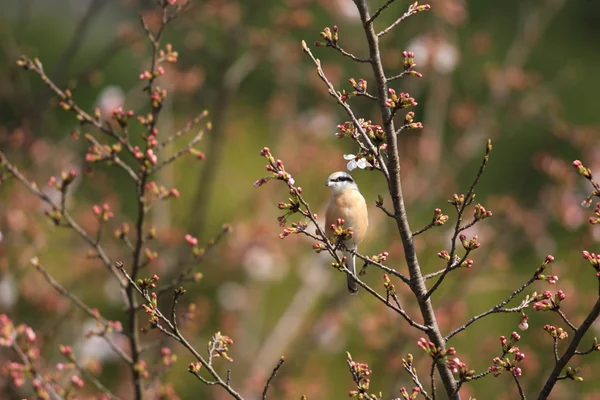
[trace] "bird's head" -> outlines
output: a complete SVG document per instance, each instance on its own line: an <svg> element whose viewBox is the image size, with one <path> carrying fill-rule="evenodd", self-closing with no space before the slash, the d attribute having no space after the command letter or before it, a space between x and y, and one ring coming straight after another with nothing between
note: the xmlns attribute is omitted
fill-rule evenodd
<svg viewBox="0 0 600 400"><path fill-rule="evenodd" d="M342 171L338 171L330 175L326 182L325 181L325 186L331 188L333 194L335 194L347 189L351 189L358 190L357 186L351 175L347 173Z"/></svg>

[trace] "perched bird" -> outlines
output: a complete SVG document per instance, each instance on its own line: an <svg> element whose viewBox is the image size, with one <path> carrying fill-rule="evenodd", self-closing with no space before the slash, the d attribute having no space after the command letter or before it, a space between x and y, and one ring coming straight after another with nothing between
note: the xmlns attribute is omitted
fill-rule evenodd
<svg viewBox="0 0 600 400"><path fill-rule="evenodd" d="M358 245L361 243L366 233L368 225L368 217L366 203L364 198L359 191L358 187L351 176L345 172L336 172L331 174L325 184L331 189L331 197L326 209L326 215L325 228L326 230L340 218L346 221L343 227L347 228L351 227L354 235L343 243L349 251L343 249L342 253L346 258L346 266L352 273L356 275L356 266L355 255L351 253L352 249L355 253ZM351 294L356 294L358 291L358 283L348 274L347 279L348 288Z"/></svg>

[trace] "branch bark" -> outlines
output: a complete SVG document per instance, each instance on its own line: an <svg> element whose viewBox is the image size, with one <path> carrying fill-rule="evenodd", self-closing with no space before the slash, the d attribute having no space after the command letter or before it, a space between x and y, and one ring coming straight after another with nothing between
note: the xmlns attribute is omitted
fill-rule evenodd
<svg viewBox="0 0 600 400"><path fill-rule="evenodd" d="M445 349L445 342L439 328L431 301L426 295L427 291L417 256L403 198L400 171L400 163L397 139L390 109L386 105L388 88L379 48L378 37L371 20L366 0L354 0L359 12L369 46L369 54L377 88L377 101L381 112L383 127L387 139L389 159L387 164L389 173L388 180L388 186L392 199L394 210L394 215L401 238L410 275L411 288L417 299L424 323L429 329L427 333L428 337L437 347ZM449 368L444 364L438 364L438 370L446 392L451 399L460 399L460 395L456 391L456 382Z"/></svg>
<svg viewBox="0 0 600 400"><path fill-rule="evenodd" d="M593 323L600 315L600 297L584 321L577 330L568 348L556 363L554 368L551 373L537 398L539 400L543 400L548 398L554 386L558 380L560 374L570 360L575 354L578 346L586 332L587 332Z"/></svg>

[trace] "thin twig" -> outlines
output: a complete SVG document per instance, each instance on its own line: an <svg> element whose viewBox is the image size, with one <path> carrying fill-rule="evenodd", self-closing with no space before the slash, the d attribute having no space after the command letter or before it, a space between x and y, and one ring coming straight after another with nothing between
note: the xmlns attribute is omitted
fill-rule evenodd
<svg viewBox="0 0 600 400"><path fill-rule="evenodd" d="M39 381L48 392L52 400L64 400L64 397L58 394L55 390L52 384L48 383L40 374L35 366L34 366L29 357L21 348L15 340L12 345L12 349L16 352L24 365L28 367L28 372Z"/></svg>
<svg viewBox="0 0 600 400"><path fill-rule="evenodd" d="M121 279L119 273L114 268L111 261L101 246L76 223L69 213L65 211L62 215L63 219L69 227L73 229L77 234L95 250L98 256L118 281L121 287L126 286ZM61 207L53 201L50 197L38 189L36 184L27 180L15 166L9 162L4 153L0 151L0 165L7 169L11 175L15 177L19 181L31 192L50 206L53 210L57 210Z"/></svg>
<svg viewBox="0 0 600 400"><path fill-rule="evenodd" d="M514 375L512 375L516 385L518 389L521 400L526 400L526 397L524 391L518 378Z"/></svg>
<svg viewBox="0 0 600 400"><path fill-rule="evenodd" d="M520 287L511 293L505 300L486 311L480 314L474 316L464 324L450 332L444 339L447 342L458 333L462 331L475 322L488 315L496 313L507 313L520 311L528 306L532 299L526 302L523 302L520 306L509 309L505 309L504 306L514 299L519 294L532 284L537 278L537 273L536 273Z"/></svg>
<svg viewBox="0 0 600 400"><path fill-rule="evenodd" d="M262 395L262 400L266 400L267 398L267 393L272 380L273 380L281 366L282 366L286 358L282 357L281 357L279 361L275 367L274 368L265 385Z"/></svg>
<svg viewBox="0 0 600 400"><path fill-rule="evenodd" d="M466 229L465 227L461 227L462 218L467 206L471 204L474 198L474 191L487 165L492 148L491 141L492 140L488 139L485 154L477 174L464 198L463 203L459 206L457 206L457 218L453 236L451 240L451 249L449 253L450 258L446 268L434 285L427 291L426 298L429 298L441 284L451 269L456 251L456 244L459 233ZM469 226L473 225L479 220L474 220Z"/></svg>
<svg viewBox="0 0 600 400"><path fill-rule="evenodd" d="M577 329L577 327L569 321L565 314L559 309L556 311L566 324L574 331L578 330Z"/></svg>
<svg viewBox="0 0 600 400"><path fill-rule="evenodd" d="M185 338L174 324L166 317L162 313L158 307L153 307L152 310L159 319L161 321L166 324L168 330L158 323L154 327L165 334L171 337L185 347L196 358L215 380L215 382L208 381L200 376L194 373L194 375L208 385L218 385L222 387L233 397L238 400L243 400L243 397L221 378L219 374L215 371L210 362L206 361ZM129 283L130 287L139 293L146 302L151 307L152 301L148 293L142 290L129 275L121 262L117 262L116 267L123 275Z"/></svg>
<svg viewBox="0 0 600 400"><path fill-rule="evenodd" d="M85 313L103 326L104 333L100 335L120 358L128 364L132 364L132 360L107 334L107 330L109 327L109 322L98 313L88 306L76 296L65 288L53 278L41 264L38 261L34 266L54 289L60 294L68 299L78 308L85 312Z"/></svg>
<svg viewBox="0 0 600 400"><path fill-rule="evenodd" d="M208 110L204 110L203 112L192 120L186 123L184 127L168 137L156 146L156 152L161 150L170 143L188 132L196 125L202 121L208 114Z"/></svg>
<svg viewBox="0 0 600 400"><path fill-rule="evenodd" d="M379 7L373 14L364 24L367 25L372 24L375 19L388 7L396 0L387 0L386 3Z"/></svg>

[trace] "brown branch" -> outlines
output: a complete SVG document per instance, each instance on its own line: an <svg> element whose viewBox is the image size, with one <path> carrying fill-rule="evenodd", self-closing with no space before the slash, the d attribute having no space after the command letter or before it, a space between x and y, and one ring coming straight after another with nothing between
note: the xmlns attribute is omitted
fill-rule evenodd
<svg viewBox="0 0 600 400"><path fill-rule="evenodd" d="M556 363L554 368L549 376L537 398L539 400L547 399L550 395L554 386L559 378L561 372L576 352L579 344L588 330L600 315L600 299L599 297L594 306L586 318L576 331L570 344L567 349Z"/></svg>
<svg viewBox="0 0 600 400"><path fill-rule="evenodd" d="M175 340L182 345L196 358L215 380L215 382L208 381L197 374L194 374L207 385L218 385L225 389L231 396L238 400L244 400L242 396L233 389L228 382L230 380L224 381L212 366L210 362L200 355L190 343L184 337L179 330L175 322L164 316L158 307L151 308L159 320L166 324L167 329L158 323L154 327ZM125 270L122 262L117 262L116 267L123 275L129 283L129 287L138 292L149 306L153 303L148 293L142 290ZM175 308L177 296L174 296L174 306Z"/></svg>
<svg viewBox="0 0 600 400"><path fill-rule="evenodd" d="M279 361L275 367L274 368L265 385L262 395L262 400L266 400L267 398L267 393L272 380L273 380L281 366L282 366L286 358L282 357L281 357Z"/></svg>
<svg viewBox="0 0 600 400"><path fill-rule="evenodd" d="M372 24L375 19L388 7L396 0L387 0L386 3L379 7L373 14L365 23L366 24Z"/></svg>
<svg viewBox="0 0 600 400"><path fill-rule="evenodd" d="M366 0L354 0L361 18L368 43L371 62L376 84L378 102L388 145L388 157L387 168L389 172L386 176L392 200L398 230L400 234L409 271L411 288L416 297L425 325L428 329L426 333L430 340L441 350L445 350L445 342L439 329L433 307L429 299L414 245L403 196L400 173L400 163L397 138L390 110L386 103L388 98L387 89L387 83L380 53L378 38L372 24L367 22L371 19ZM446 364L437 365L446 392L451 399L460 399L459 393L455 394L456 382L451 371ZM389 31L390 27L381 34Z"/></svg>
<svg viewBox="0 0 600 400"><path fill-rule="evenodd" d="M492 148L491 140L489 138L486 147L486 151L477 174L468 191L464 198L464 200L460 206L457 206L457 217L453 236L451 240L451 249L449 253L450 258L446 268L442 273L440 277L432 287L426 292L426 298L429 298L441 284L446 276L452 269L454 261L457 245L456 246L457 239L460 233L469 227L473 225L480 220L475 219L469 224L467 226L461 227L462 219L467 206L471 204L474 198L474 191L487 165Z"/></svg>
<svg viewBox="0 0 600 400"><path fill-rule="evenodd" d="M526 398L525 394L520 382L516 376L512 375L519 392L520 398L523 400L527 399Z"/></svg>
<svg viewBox="0 0 600 400"><path fill-rule="evenodd" d="M192 120L187 123L183 128L174 133L157 145L156 151L160 151L167 145L176 139L180 137L190 131L194 126L198 124L208 115L208 111L204 110L203 112Z"/></svg>
<svg viewBox="0 0 600 400"><path fill-rule="evenodd" d="M558 314L563 320L573 331L577 331L577 327L572 323L571 323L563 312L559 309L555 311L558 313Z"/></svg>
<svg viewBox="0 0 600 400"><path fill-rule="evenodd" d="M52 384L48 383L41 375L31 361L29 357L21 348L15 340L11 347L17 354L21 360L23 364L27 366L29 371L27 371L40 382L48 392L49 395L52 400L64 400L64 397L58 394L55 390Z"/></svg>
<svg viewBox="0 0 600 400"><path fill-rule="evenodd" d="M66 289L51 276L44 267L40 264L37 258L33 263L36 270L40 272L45 279L58 293L71 301L75 306L83 311L96 321L102 324L104 330L104 334L100 335L107 343L112 350L125 362L130 365L133 363L131 358L109 337L107 336L106 331L109 326L109 322L97 312L93 310L77 297Z"/></svg>
<svg viewBox="0 0 600 400"><path fill-rule="evenodd" d="M304 40L302 42L302 46L304 51L313 61L317 68L317 72L322 81L327 85L330 96L334 97L337 101L344 109L354 124L360 135L360 141L358 138L354 138L355 140L362 150L368 152L376 157L380 167L387 180L388 178L388 173L386 164L381 154L370 139L368 135L348 104L344 101L333 85L326 76L322 68L320 60L316 59Z"/></svg>
<svg viewBox="0 0 600 400"><path fill-rule="evenodd" d="M467 322L449 333L444 339L447 342L454 336L462 331L475 322L488 315L496 313L507 313L520 311L528 306L533 299L525 300L520 306L510 309L503 308L504 306L514 299L518 294L522 292L534 282L537 278L537 270L536 273L526 282L520 287L508 296L505 300L486 311L480 314L474 316Z"/></svg>
<svg viewBox="0 0 600 400"><path fill-rule="evenodd" d="M125 287L125 285L121 279L119 273L113 266L111 261L101 246L84 230L76 222L66 210L62 215L62 219L66 222L66 226L71 228L86 242L95 250L98 256L113 275L118 280L121 287ZM6 168L12 176L13 176L27 188L31 192L47 204L54 210L59 210L60 206L53 201L50 197L38 189L36 184L27 180L14 165L9 162L4 153L0 151L0 166Z"/></svg>

